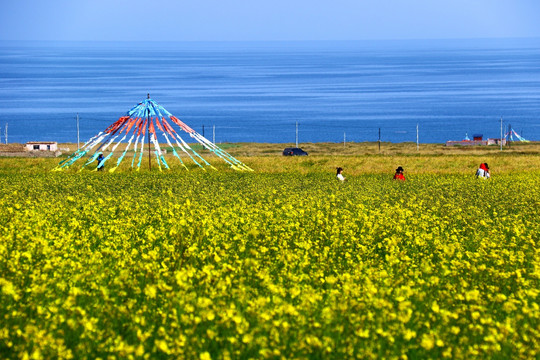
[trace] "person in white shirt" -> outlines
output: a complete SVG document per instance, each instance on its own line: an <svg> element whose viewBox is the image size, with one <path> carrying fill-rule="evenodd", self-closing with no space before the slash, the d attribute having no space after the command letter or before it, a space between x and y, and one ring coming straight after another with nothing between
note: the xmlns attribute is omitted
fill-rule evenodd
<svg viewBox="0 0 540 360"><path fill-rule="evenodd" d="M338 167L337 170L336 178L341 181L346 181L346 179L343 175L343 169L340 167Z"/></svg>
<svg viewBox="0 0 540 360"><path fill-rule="evenodd" d="M476 173L476 177L478 178L489 179L490 177L490 172L489 167L487 163L482 163L478 169Z"/></svg>

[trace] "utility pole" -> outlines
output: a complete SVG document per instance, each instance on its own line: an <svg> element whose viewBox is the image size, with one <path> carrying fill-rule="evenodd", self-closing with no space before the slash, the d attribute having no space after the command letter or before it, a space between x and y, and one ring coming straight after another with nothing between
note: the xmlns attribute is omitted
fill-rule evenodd
<svg viewBox="0 0 540 360"><path fill-rule="evenodd" d="M379 127L379 132L378 143L379 153L381 149L381 130Z"/></svg>
<svg viewBox="0 0 540 360"><path fill-rule="evenodd" d="M205 134L205 128L203 124L202 126L202 135L204 138Z"/></svg>
<svg viewBox="0 0 540 360"><path fill-rule="evenodd" d="M503 150L502 145L503 129L503 119L501 116L500 123L500 151L502 151Z"/></svg>
<svg viewBox="0 0 540 360"><path fill-rule="evenodd" d="M345 149L346 146L346 132L344 132L344 138L343 143Z"/></svg>
<svg viewBox="0 0 540 360"><path fill-rule="evenodd" d="M417 147L417 151L419 151L419 137L418 126L418 122L416 125L416 139Z"/></svg>
<svg viewBox="0 0 540 360"><path fill-rule="evenodd" d="M296 122L296 138L295 145L296 143L296 147L297 149L299 145L298 144L298 122Z"/></svg>
<svg viewBox="0 0 540 360"><path fill-rule="evenodd" d="M213 140L212 142L215 144L215 125L213 125L213 138L212 136Z"/></svg>
<svg viewBox="0 0 540 360"><path fill-rule="evenodd" d="M77 123L77 147L78 151L80 149L80 145L78 144L80 144L79 129L79 115L78 112L76 117Z"/></svg>
<svg viewBox="0 0 540 360"><path fill-rule="evenodd" d="M8 123L6 123L5 130L5 143L8 144Z"/></svg>

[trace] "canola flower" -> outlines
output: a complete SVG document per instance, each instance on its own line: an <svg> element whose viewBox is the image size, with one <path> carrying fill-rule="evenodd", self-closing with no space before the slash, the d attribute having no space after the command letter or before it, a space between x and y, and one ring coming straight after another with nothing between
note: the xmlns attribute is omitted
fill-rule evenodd
<svg viewBox="0 0 540 360"><path fill-rule="evenodd" d="M24 174L5 172L0 175L0 355L4 359L155 358L218 359L254 358L469 359L479 358L528 359L539 357L539 296L540 259L538 246L540 198L539 174L500 175L488 183L458 175L410 175L405 183L390 182L388 176L364 175L339 184L323 175L202 173Z"/></svg>

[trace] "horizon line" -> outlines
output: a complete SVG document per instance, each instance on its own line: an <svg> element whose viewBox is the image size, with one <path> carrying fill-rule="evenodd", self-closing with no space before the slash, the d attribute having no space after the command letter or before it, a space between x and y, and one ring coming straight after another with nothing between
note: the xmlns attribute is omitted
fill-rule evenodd
<svg viewBox="0 0 540 360"><path fill-rule="evenodd" d="M461 37L422 38L402 38L360 39L279 39L239 40L188 40L90 40L86 39L78 40L69 40L63 39L59 40L43 39L0 39L0 42L86 42L90 43L103 42L128 42L151 43L279 43L316 42L387 42L430 41L463 41L486 40L540 40L540 36L511 36L507 37L469 37L465 38Z"/></svg>

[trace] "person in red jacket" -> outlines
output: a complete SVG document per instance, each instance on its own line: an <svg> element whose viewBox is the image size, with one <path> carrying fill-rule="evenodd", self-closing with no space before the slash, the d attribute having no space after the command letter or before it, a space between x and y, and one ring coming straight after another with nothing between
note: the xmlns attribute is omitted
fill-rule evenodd
<svg viewBox="0 0 540 360"><path fill-rule="evenodd" d="M476 176L477 178L488 179L490 178L490 172L489 167L487 163L481 163L478 170L477 169Z"/></svg>
<svg viewBox="0 0 540 360"><path fill-rule="evenodd" d="M400 165L396 170L396 172L393 178L395 180L400 180L405 181L405 176L404 178L403 171L404 171L402 167Z"/></svg>

